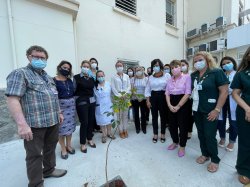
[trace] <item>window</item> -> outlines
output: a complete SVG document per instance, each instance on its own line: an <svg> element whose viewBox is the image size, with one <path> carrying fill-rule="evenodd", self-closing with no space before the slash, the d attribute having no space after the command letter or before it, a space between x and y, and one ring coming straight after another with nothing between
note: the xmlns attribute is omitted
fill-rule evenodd
<svg viewBox="0 0 250 187"><path fill-rule="evenodd" d="M166 23L170 24L171 25L175 26L175 4L174 2L170 0L166 0Z"/></svg>
<svg viewBox="0 0 250 187"><path fill-rule="evenodd" d="M124 64L124 71L123 69L124 73L127 73L127 69L130 67L134 68L135 67L139 66L139 61L124 59L117 59L120 61Z"/></svg>
<svg viewBox="0 0 250 187"><path fill-rule="evenodd" d="M115 6L118 8L123 10L131 14L136 15L136 0L116 0L115 2Z"/></svg>

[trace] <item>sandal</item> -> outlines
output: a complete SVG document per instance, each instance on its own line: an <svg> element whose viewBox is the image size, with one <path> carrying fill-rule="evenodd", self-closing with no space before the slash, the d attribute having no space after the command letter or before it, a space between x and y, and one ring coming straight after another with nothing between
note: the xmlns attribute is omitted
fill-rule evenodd
<svg viewBox="0 0 250 187"><path fill-rule="evenodd" d="M117 138L113 135L108 135L106 136L113 140Z"/></svg>
<svg viewBox="0 0 250 187"><path fill-rule="evenodd" d="M250 184L250 179L249 178L245 176L239 175L238 179L239 181L240 182L245 185Z"/></svg>
<svg viewBox="0 0 250 187"><path fill-rule="evenodd" d="M106 137L102 137L102 143L106 143Z"/></svg>
<svg viewBox="0 0 250 187"><path fill-rule="evenodd" d="M199 164L203 164L207 161L211 159L210 158L202 155L203 156L198 157L196 160L197 163Z"/></svg>
<svg viewBox="0 0 250 187"><path fill-rule="evenodd" d="M216 172L218 170L219 166L220 165L212 162L207 166L207 170L212 173Z"/></svg>

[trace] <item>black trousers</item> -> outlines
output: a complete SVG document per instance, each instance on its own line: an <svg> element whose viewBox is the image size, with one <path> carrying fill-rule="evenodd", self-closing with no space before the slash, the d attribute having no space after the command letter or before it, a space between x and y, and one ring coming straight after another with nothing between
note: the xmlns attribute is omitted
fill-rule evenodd
<svg viewBox="0 0 250 187"><path fill-rule="evenodd" d="M150 110L147 106L145 110L146 110L146 121L149 121Z"/></svg>
<svg viewBox="0 0 250 187"><path fill-rule="evenodd" d="M26 152L26 162L27 174L29 181L28 187L39 187L43 185L43 174L47 174L46 175L50 174L54 171L56 164L56 160L55 151L58 140L59 134L59 125L55 125L47 128L31 128L33 135L33 140L29 141L24 140L24 145Z"/></svg>
<svg viewBox="0 0 250 187"><path fill-rule="evenodd" d="M166 129L167 115L167 105L165 95L165 91L153 91L152 90L150 99L151 105L152 119L153 131L154 135L158 135L158 112L160 113L161 129L161 134L165 134Z"/></svg>
<svg viewBox="0 0 250 187"><path fill-rule="evenodd" d="M186 146L188 129L188 123L187 118L191 117L189 116L187 116L188 109L188 103L186 103L175 113L174 113L170 111L169 116L169 129L171 137L174 143L179 144L180 144L181 148ZM176 106L184 95L170 95L170 102L172 106ZM178 132L179 129L179 134Z"/></svg>
<svg viewBox="0 0 250 187"><path fill-rule="evenodd" d="M146 108L147 108L146 104L146 100L142 100L140 103L138 100L132 100L131 103L132 101L132 105L134 112L134 118L135 126L136 130L141 130L139 129L146 130ZM141 116L141 122L140 119L139 114L139 110L140 108Z"/></svg>
<svg viewBox="0 0 250 187"><path fill-rule="evenodd" d="M95 115L95 103L85 103L87 104L82 104L76 106L76 108L80 123L81 123L80 128L80 144L84 145L85 143L86 145L86 139L88 140L92 140L93 135L93 131Z"/></svg>
<svg viewBox="0 0 250 187"><path fill-rule="evenodd" d="M194 118L192 112L192 104L193 100L192 99L188 99L187 103L188 107L187 117L188 119L187 118L188 124L188 131L190 134L193 130Z"/></svg>

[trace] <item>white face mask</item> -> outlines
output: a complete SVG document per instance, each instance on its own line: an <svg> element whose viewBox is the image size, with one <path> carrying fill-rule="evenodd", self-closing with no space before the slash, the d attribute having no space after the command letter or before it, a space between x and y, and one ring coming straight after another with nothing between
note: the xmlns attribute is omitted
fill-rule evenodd
<svg viewBox="0 0 250 187"><path fill-rule="evenodd" d="M182 72L186 72L187 70L187 66L182 66L181 69Z"/></svg>
<svg viewBox="0 0 250 187"><path fill-rule="evenodd" d="M116 69L118 73L122 73L123 71L123 67L117 67Z"/></svg>
<svg viewBox="0 0 250 187"><path fill-rule="evenodd" d="M96 69L97 65L96 63L92 63L91 66L92 69Z"/></svg>
<svg viewBox="0 0 250 187"><path fill-rule="evenodd" d="M142 76L143 74L143 72L141 71L137 71L136 74L136 76Z"/></svg>
<svg viewBox="0 0 250 187"><path fill-rule="evenodd" d="M129 77L130 76L133 76L133 72L128 72Z"/></svg>

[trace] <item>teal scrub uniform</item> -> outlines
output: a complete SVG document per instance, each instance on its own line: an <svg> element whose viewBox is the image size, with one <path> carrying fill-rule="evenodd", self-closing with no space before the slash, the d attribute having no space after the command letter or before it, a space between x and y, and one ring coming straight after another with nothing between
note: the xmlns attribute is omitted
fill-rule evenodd
<svg viewBox="0 0 250 187"><path fill-rule="evenodd" d="M250 122L246 121L245 118L245 113L244 109L237 105L236 112L236 118L238 126L238 153L236 167L237 171L239 174L247 177L250 178ZM246 69L248 70L244 70L237 73L236 74L231 84L231 88L234 89L240 89L241 91L241 97L250 107L250 68Z"/></svg>
<svg viewBox="0 0 250 187"><path fill-rule="evenodd" d="M194 86L194 82L196 79L199 86L198 92L199 98L198 110L193 112L194 116L194 120L197 128L201 151L203 156L207 157L211 157L211 161L214 163L219 163L220 159L218 156L218 150L216 136L217 128L217 124L218 120L210 121L207 120L208 115L211 111L215 109L219 95L219 91L218 87L223 86L221 85L230 84L224 72L220 69L214 68L216 69L208 69L201 78L199 75L199 70L191 74L192 82L192 89Z"/></svg>

